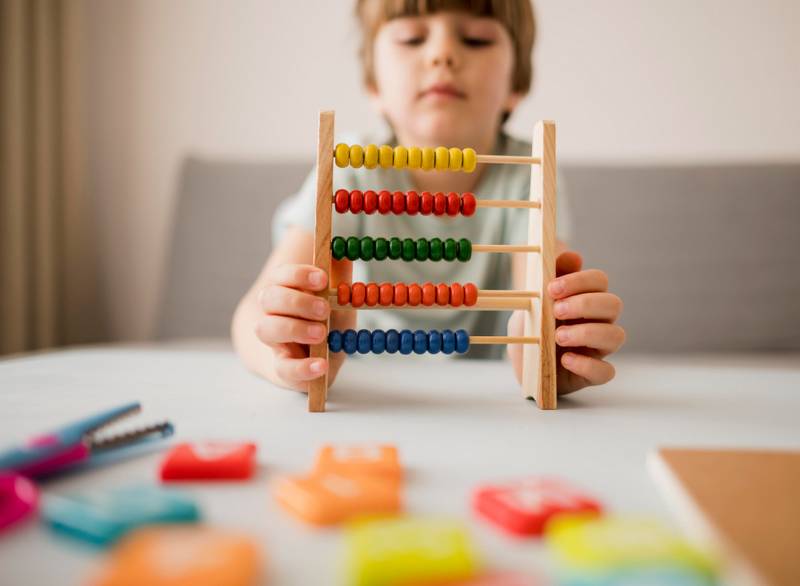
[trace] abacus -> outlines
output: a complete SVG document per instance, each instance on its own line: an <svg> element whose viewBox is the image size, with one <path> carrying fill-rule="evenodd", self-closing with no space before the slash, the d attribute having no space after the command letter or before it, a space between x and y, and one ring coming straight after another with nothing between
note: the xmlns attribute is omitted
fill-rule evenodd
<svg viewBox="0 0 800 586"><path fill-rule="evenodd" d="M474 284L334 283L329 276L329 287L317 294L331 301L331 309L380 307L433 309L446 307L473 310L526 310L523 336L480 336L458 331L330 331L327 340L310 346L310 356L328 359L329 352L366 353L464 353L473 344L523 344L522 392L525 398L534 398L540 409L555 409L557 405L555 344L554 337L555 324L551 298L543 293L555 275L555 241L556 181L555 124L551 121L539 121L534 128L531 156L481 155L470 149L337 144L334 148L334 112L325 110L319 114L314 265L331 275L332 259L375 261L386 260L468 262L473 253L526 253L534 256L526 263L525 290L480 290ZM332 235L332 213L431 214L470 217L489 207L518 208L529 212L528 242L524 244L473 244L469 240L386 237L344 238ZM472 172L478 164L521 164L532 166L529 201L476 198L472 193L447 193L333 190L333 164L341 167L390 168L407 168L446 172ZM326 374L309 383L308 410L313 412L325 411L329 378Z"/></svg>

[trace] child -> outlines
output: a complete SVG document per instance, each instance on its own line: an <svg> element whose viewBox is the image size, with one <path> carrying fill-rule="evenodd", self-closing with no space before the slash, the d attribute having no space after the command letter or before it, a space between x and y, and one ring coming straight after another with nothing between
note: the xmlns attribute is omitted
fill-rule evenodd
<svg viewBox="0 0 800 586"><path fill-rule="evenodd" d="M529 0L476 0L448 1L358 0L356 11L364 36L361 52L366 89L373 106L384 116L394 136L380 141L347 140L340 134L335 142L423 146L473 147L477 153L530 155L531 145L505 135L502 125L529 90L532 76L531 55L534 38L534 17ZM324 321L330 312L330 329L356 328L356 311L331 310L328 302L310 293L328 288L328 276L312 265L316 192L313 172L295 197L283 203L274 220L275 247L256 282L240 302L233 319L232 334L236 349L249 369L283 387L306 392L308 382L328 370L331 384L342 364L345 353L331 354L330 361L308 358L308 345L327 339ZM557 321L558 394L611 381L615 369L603 359L624 344L625 331L615 323L622 309L621 299L607 291L607 276L600 270L581 270L581 257L558 240L557 277L546 292L555 299L554 312ZM433 216L334 214L334 235L463 238L479 243L518 243L527 241L527 212L497 208L483 208L471 219ZM510 165L481 165L472 173L413 170L335 168L334 189L384 189L392 191L473 192L483 198L528 199L530 167ZM356 264L355 280L379 282L472 282L485 289L523 288L525 255L475 254L468 263L382 261ZM359 328L406 329L449 328L490 335L522 335L523 314L448 310L367 311L358 314ZM333 282L353 280L353 265L348 260L334 261ZM474 346L468 357L499 357L503 346ZM521 379L521 347L511 345L507 351L517 378ZM558 231L562 239L567 228L563 189L559 190Z"/></svg>

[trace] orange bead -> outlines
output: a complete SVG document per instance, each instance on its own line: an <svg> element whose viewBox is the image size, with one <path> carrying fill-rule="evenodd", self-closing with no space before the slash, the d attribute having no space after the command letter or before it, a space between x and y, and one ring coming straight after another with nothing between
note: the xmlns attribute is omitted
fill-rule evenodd
<svg viewBox="0 0 800 586"><path fill-rule="evenodd" d="M451 216L455 216L459 214L461 206L461 199L458 194L454 192L450 192L447 196L447 202L446 211L447 215Z"/></svg>
<svg viewBox="0 0 800 586"><path fill-rule="evenodd" d="M337 291L337 300L338 304L343 306L350 304L351 292L350 283L343 282L338 284Z"/></svg>
<svg viewBox="0 0 800 586"><path fill-rule="evenodd" d="M436 286L436 303L441 306L448 305L450 298L450 289L448 285L444 283L441 283Z"/></svg>
<svg viewBox="0 0 800 586"><path fill-rule="evenodd" d="M394 294L394 286L390 283L386 282L379 285L379 301L380 305L385 306L392 305Z"/></svg>
<svg viewBox="0 0 800 586"><path fill-rule="evenodd" d="M433 211L434 215L440 216L445 214L447 206L447 199L446 195L442 192L437 192L434 197L434 206Z"/></svg>
<svg viewBox="0 0 800 586"><path fill-rule="evenodd" d="M421 303L422 299L422 287L418 284L414 283L408 285L408 304L411 306L417 306Z"/></svg>
<svg viewBox="0 0 800 586"><path fill-rule="evenodd" d="M392 198L392 212L397 215L404 213L406 209L406 194L400 191L394 191Z"/></svg>
<svg viewBox="0 0 800 586"><path fill-rule="evenodd" d="M477 302L478 294L478 290L475 284L471 283L468 283L463 286L464 294L464 304L467 306L473 306Z"/></svg>
<svg viewBox="0 0 800 586"><path fill-rule="evenodd" d="M427 282L422 287L422 304L426 306L430 306L434 304L436 300L436 288L433 283Z"/></svg>
<svg viewBox="0 0 800 586"><path fill-rule="evenodd" d="M408 301L409 294L408 287L403 283L396 283L394 286L394 293L393 302L395 306L404 306Z"/></svg>
<svg viewBox="0 0 800 586"><path fill-rule="evenodd" d="M349 204L351 213L360 213L363 209L363 193L359 190L354 190L350 192L350 199Z"/></svg>
<svg viewBox="0 0 800 586"><path fill-rule="evenodd" d="M350 203L350 195L348 191L344 189L340 189L335 192L334 200L335 208L338 213L344 213L348 210Z"/></svg>
<svg viewBox="0 0 800 586"><path fill-rule="evenodd" d="M379 296L379 286L374 282L366 284L366 305L372 307L378 304Z"/></svg>
<svg viewBox="0 0 800 586"><path fill-rule="evenodd" d="M450 305L454 307L458 307L462 305L464 301L464 291L463 286L459 283L452 283L450 286Z"/></svg>
<svg viewBox="0 0 800 586"><path fill-rule="evenodd" d="M366 295L366 288L365 283L357 282L352 284L351 289L351 305L354 307L359 307L363 305L365 301Z"/></svg>

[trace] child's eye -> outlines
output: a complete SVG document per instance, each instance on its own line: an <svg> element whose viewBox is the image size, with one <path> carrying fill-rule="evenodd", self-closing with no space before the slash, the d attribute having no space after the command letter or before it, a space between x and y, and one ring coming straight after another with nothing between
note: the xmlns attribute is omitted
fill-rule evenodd
<svg viewBox="0 0 800 586"><path fill-rule="evenodd" d="M470 47L482 47L492 45L493 41L488 39L468 37L464 37L461 42Z"/></svg>
<svg viewBox="0 0 800 586"><path fill-rule="evenodd" d="M415 46L420 45L424 42L424 38L420 37L408 37L410 38L401 39L399 42L404 45Z"/></svg>

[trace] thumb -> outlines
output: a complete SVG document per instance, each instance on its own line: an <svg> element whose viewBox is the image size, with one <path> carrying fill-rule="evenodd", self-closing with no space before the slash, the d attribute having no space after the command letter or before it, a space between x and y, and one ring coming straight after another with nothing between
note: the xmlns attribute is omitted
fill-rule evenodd
<svg viewBox="0 0 800 586"><path fill-rule="evenodd" d="M566 251L557 256L556 262L556 276L562 276L562 275L580 271L583 263L581 255L573 251Z"/></svg>

